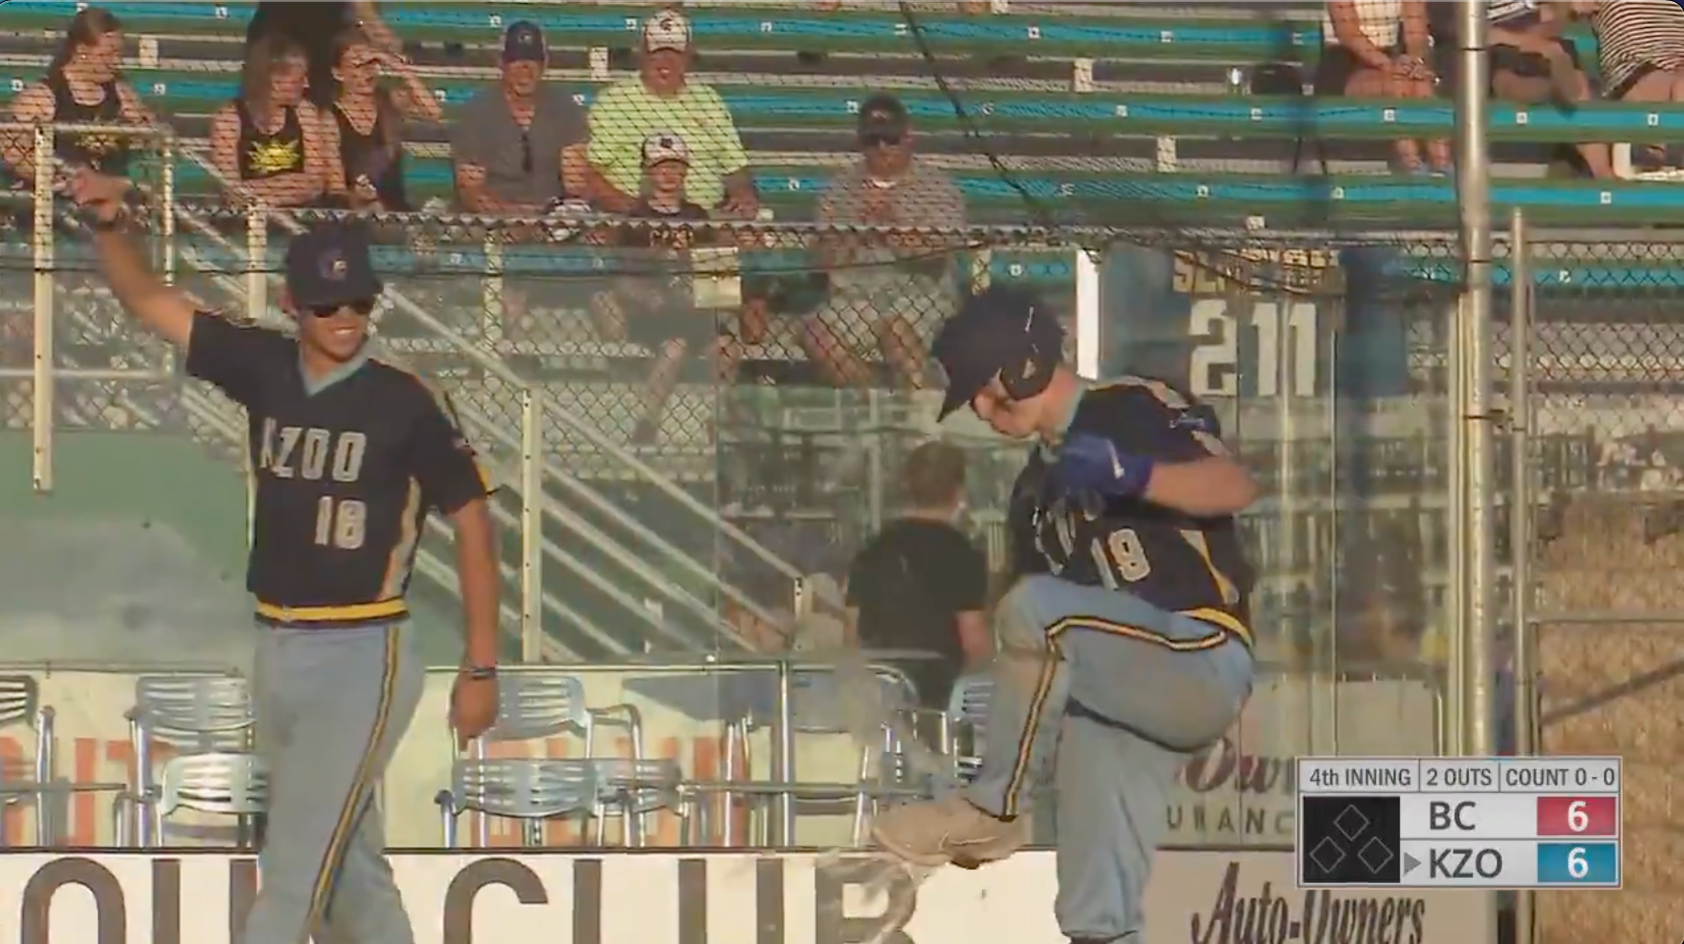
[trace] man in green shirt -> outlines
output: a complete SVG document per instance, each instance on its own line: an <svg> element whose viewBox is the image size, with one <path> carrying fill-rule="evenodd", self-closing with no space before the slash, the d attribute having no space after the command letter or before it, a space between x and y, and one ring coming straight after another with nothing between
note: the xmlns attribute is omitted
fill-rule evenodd
<svg viewBox="0 0 1684 944"><path fill-rule="evenodd" d="M673 133L688 143L691 160L686 192L690 200L723 216L752 217L759 207L745 150L728 109L713 87L686 79L692 56L692 27L686 18L676 10L665 10L644 21L638 77L614 83L602 91L589 110L589 162L608 184L596 198L602 209L623 213L639 200L642 174L641 147L648 136Z"/></svg>

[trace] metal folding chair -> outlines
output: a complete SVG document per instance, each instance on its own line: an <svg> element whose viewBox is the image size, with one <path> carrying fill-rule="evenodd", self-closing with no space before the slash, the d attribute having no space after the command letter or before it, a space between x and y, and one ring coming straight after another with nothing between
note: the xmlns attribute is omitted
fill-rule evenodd
<svg viewBox="0 0 1684 944"><path fill-rule="evenodd" d="M496 724L470 746L470 750L483 750L484 743L532 740L568 734L577 735L582 741L584 756L595 756L597 729L610 727L626 731L632 758L642 757L644 752L641 717L634 706L623 704L592 709L587 703L583 683L577 676L544 670L522 670L505 674L498 681L498 714Z"/></svg>
<svg viewBox="0 0 1684 944"><path fill-rule="evenodd" d="M991 674L974 674L961 677L955 683L950 694L947 714L949 719L947 753L953 760L955 776L962 782L967 783L974 779L980 767L982 745L986 737L989 706L996 682Z"/></svg>
<svg viewBox="0 0 1684 944"><path fill-rule="evenodd" d="M739 780L738 759L751 770L750 737L759 725L751 718L727 724L722 784L695 786L727 795L725 845L736 844L729 807L733 794L747 795L756 821L757 844L767 845L768 808L778 796L789 794L800 812L838 812L840 804L851 804L852 830L855 844L863 844L871 817L883 799L904 799L925 795L928 789L901 782L903 746L892 725L878 723L875 737L859 740L855 781L849 782L793 782ZM796 735L859 735L848 722L839 680L832 670L801 670L794 676L795 691L792 718ZM875 665L868 667L880 689L875 706L887 716L907 711L917 702L916 689L901 670Z"/></svg>
<svg viewBox="0 0 1684 944"><path fill-rule="evenodd" d="M154 675L137 678L134 707L128 713L135 769L127 792L136 797L149 796L157 785L154 779L154 747L165 746L179 756L206 754L249 754L253 752L253 712L248 682L237 676L190 675ZM148 834L154 823L149 817L136 817L133 824L139 831L131 839L144 848L158 839ZM249 825L242 821L242 832Z"/></svg>
<svg viewBox="0 0 1684 944"><path fill-rule="evenodd" d="M543 824L550 819L590 816L600 799L594 766L587 761L552 759L463 758L453 763L451 788L439 792L434 799L441 811L445 847L458 848L457 819L465 811L479 814L478 847L489 845L489 817L520 820L523 846L543 845Z"/></svg>
<svg viewBox="0 0 1684 944"><path fill-rule="evenodd" d="M692 825L703 818L702 807L697 793L684 782L681 768L676 761L665 759L594 758L589 760L599 789L593 815L596 819L595 844L606 846L606 826L609 818L616 817L622 821L622 845L636 847L645 847L648 833L648 816L662 810L674 811L680 818L680 845L689 845L693 840Z"/></svg>
<svg viewBox="0 0 1684 944"><path fill-rule="evenodd" d="M598 728L612 727L626 731L633 760L643 761L642 719L634 706L622 704L594 709L587 705L583 682L577 676L552 670L522 670L507 673L498 680L498 715L494 726L469 744L467 758L456 756L453 739L453 769L468 761L487 763L486 750L490 743L544 740L555 736L576 735L582 740L582 757L568 762L589 764L596 759ZM465 810L479 813L475 827L476 838L481 846L489 843L489 816L510 816L463 805L462 797L453 797L451 820ZM605 808L593 800L584 810L588 813L602 812ZM512 763L536 764L541 761L514 759ZM441 803L454 789L438 796ZM514 818L530 819L530 815Z"/></svg>
<svg viewBox="0 0 1684 944"><path fill-rule="evenodd" d="M155 783L142 793L125 795L119 805L118 830L128 832L129 824L123 823L121 809L133 810L133 819L149 821L149 828L137 829L152 849L162 845L167 819L176 812L185 810L239 818L242 837L252 835L251 821L265 811L268 795L268 778L261 762L255 755L247 753L207 752L175 756L164 763Z"/></svg>

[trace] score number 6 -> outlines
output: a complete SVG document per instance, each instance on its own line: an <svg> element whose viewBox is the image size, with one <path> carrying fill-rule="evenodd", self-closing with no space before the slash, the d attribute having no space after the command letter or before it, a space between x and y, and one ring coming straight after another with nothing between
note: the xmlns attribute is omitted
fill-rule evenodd
<svg viewBox="0 0 1684 944"><path fill-rule="evenodd" d="M1568 805L1566 816L1567 827L1570 832L1582 833L1590 826L1590 819L1586 811L1585 800L1575 800ZM1575 849L1575 853L1582 853L1583 849Z"/></svg>
<svg viewBox="0 0 1684 944"><path fill-rule="evenodd" d="M1569 876L1573 879L1583 879L1589 874L1590 866L1585 857L1586 850L1582 847L1575 847L1569 851L1567 859L1567 868Z"/></svg>

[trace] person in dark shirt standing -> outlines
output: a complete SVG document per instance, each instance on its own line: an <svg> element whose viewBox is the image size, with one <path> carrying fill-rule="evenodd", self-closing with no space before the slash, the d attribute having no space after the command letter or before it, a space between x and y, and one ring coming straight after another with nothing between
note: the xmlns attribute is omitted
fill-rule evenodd
<svg viewBox="0 0 1684 944"><path fill-rule="evenodd" d="M409 628L406 591L426 516L436 511L454 524L457 571L466 623L464 660L452 691L449 716L458 738L478 737L496 718L499 574L486 480L447 399L415 375L370 356L368 321L382 291L362 229L333 223L297 237L286 248L282 306L297 324L296 336L197 310L186 294L158 279L125 229L129 182L84 171L70 181L70 193L88 216L104 276L129 315L185 352L185 373L214 385L246 410L252 493L247 587L254 597L258 638L251 685L256 749L269 773L268 828L259 861L261 887L243 929L246 944L295 944L306 939L413 944L414 934L388 863L376 788L420 701L424 668Z"/></svg>
<svg viewBox="0 0 1684 944"><path fill-rule="evenodd" d="M710 219L709 211L688 199L685 191L691 156L686 142L676 134L663 132L650 135L640 148L644 174L641 197L625 214L639 221L617 227L612 241L622 253L622 273L609 289L593 297L593 314L604 340L629 341L649 349L654 359L645 383L643 413L634 429L632 441L643 444L656 441L667 405L677 385L686 358L694 348L709 347L720 380L731 379L741 353L733 337L720 330L714 312L696 307L692 279L691 249L720 243L713 231L689 224Z"/></svg>
<svg viewBox="0 0 1684 944"><path fill-rule="evenodd" d="M900 666L914 683L923 706L945 710L953 683L965 670L981 665L994 651L985 613L989 574L985 556L953 522L963 502L966 458L959 448L940 442L928 442L913 450L905 466L905 488L912 507L878 533L853 557L845 593L852 639L864 649L918 649L940 654L940 661L916 661Z"/></svg>

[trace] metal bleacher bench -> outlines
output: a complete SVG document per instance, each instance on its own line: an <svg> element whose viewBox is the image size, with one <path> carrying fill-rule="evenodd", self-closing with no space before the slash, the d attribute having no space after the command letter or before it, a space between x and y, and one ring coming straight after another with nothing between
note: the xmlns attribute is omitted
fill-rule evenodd
<svg viewBox="0 0 1684 944"><path fill-rule="evenodd" d="M923 39L937 52L1081 59L1175 60L1246 64L1284 58L1309 62L1318 58L1322 43L1319 21L1302 11L1235 19L1116 16L1083 16L1044 10L987 15L927 13L915 17ZM701 49L763 50L847 54L916 53L907 17L893 10L811 10L795 2L783 8L734 8L722 3L689 10ZM538 22L554 46L622 48L634 44L638 21L650 13L651 5L563 7L445 2L391 7L382 14L405 39L491 43L508 23L522 18ZM222 32L245 27L252 5L235 3L116 2L100 4L124 20L131 34ZM6 3L6 20L20 28L54 28L79 5L71 2L12 2ZM1594 61L1595 37L1586 29L1571 33L1587 63Z"/></svg>

